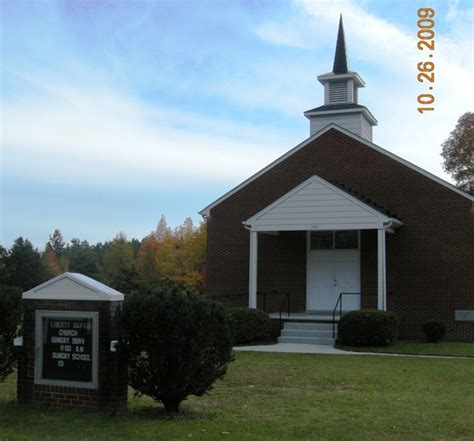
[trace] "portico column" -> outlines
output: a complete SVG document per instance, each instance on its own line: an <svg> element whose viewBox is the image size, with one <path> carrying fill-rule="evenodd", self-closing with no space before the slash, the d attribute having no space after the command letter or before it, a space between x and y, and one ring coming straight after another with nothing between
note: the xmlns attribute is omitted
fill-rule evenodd
<svg viewBox="0 0 474 441"><path fill-rule="evenodd" d="M385 231L382 227L376 231L378 231L378 251L377 255L378 259L377 275L378 283L378 310L386 310L386 259L385 236Z"/></svg>
<svg viewBox="0 0 474 441"><path fill-rule="evenodd" d="M253 309L257 309L257 273L258 251L258 235L257 231L250 230L250 248L249 271L249 308Z"/></svg>

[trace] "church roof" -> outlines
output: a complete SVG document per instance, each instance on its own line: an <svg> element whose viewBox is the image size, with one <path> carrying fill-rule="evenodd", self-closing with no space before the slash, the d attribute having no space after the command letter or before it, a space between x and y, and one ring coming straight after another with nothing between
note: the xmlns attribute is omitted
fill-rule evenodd
<svg viewBox="0 0 474 441"><path fill-rule="evenodd" d="M391 218L399 219L397 214L394 213L377 204L376 202L369 198L355 191L351 188L341 183L337 182L330 182L335 186L339 188L372 208L375 210L388 217Z"/></svg>
<svg viewBox="0 0 474 441"><path fill-rule="evenodd" d="M340 16L335 55L333 67L333 74L345 74L349 72L349 68L346 49L344 31L342 19L342 13Z"/></svg>
<svg viewBox="0 0 474 441"><path fill-rule="evenodd" d="M308 119L318 113L322 114L340 113L351 112L356 112L361 111L361 113L365 114L367 118L373 125L377 125L377 120L368 109L366 106L361 105L353 103L343 103L339 104L329 104L305 111L304 114Z"/></svg>
<svg viewBox="0 0 474 441"><path fill-rule="evenodd" d="M271 169L285 160L290 156L294 154L301 149L330 130L336 130L371 148L376 151L383 154L388 157L447 188L452 191L469 200L474 202L474 197L435 175L419 167L383 148L339 126L334 123L330 123L318 132L314 134L292 149L235 187L204 208L198 213L206 217L210 215L210 210L241 189Z"/></svg>
<svg viewBox="0 0 474 441"><path fill-rule="evenodd" d="M361 105L353 103L344 103L342 104L335 104L323 105L316 108L305 111L305 113L311 112L322 111L340 110L351 109L364 109L368 110L366 106Z"/></svg>

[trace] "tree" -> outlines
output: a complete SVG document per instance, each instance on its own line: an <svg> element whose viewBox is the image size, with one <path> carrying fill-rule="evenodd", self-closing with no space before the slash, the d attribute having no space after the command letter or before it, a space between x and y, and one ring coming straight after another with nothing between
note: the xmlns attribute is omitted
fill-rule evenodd
<svg viewBox="0 0 474 441"><path fill-rule="evenodd" d="M155 231L152 233L157 240L161 241L168 237L172 235L172 231L170 227L169 227L167 223L164 215L162 214L160 218L160 220Z"/></svg>
<svg viewBox="0 0 474 441"><path fill-rule="evenodd" d="M7 275L6 283L20 288L24 291L28 290L44 282L47 278L46 272L40 254L37 249L33 247L32 243L27 239L19 237L14 242L12 247L4 259Z"/></svg>
<svg viewBox="0 0 474 441"><path fill-rule="evenodd" d="M181 226L177 228L175 233L177 245L177 260L173 280L196 292L202 293L204 289L204 273L206 258L206 233L207 231L205 223L201 223L199 227L195 228L190 218L187 218Z"/></svg>
<svg viewBox="0 0 474 441"><path fill-rule="evenodd" d="M59 229L55 229L52 235L49 236L49 240L46 245L46 252L50 249L52 249L56 255L57 257L61 257L63 255L65 248L65 242L64 242L62 234Z"/></svg>
<svg viewBox="0 0 474 441"><path fill-rule="evenodd" d="M4 247L0 245L0 284L7 284L8 282L8 278L9 276L7 268L7 260L8 252Z"/></svg>
<svg viewBox="0 0 474 441"><path fill-rule="evenodd" d="M159 242L156 257L156 264L162 283L175 282L175 276L176 276L179 264L177 259L178 255L178 246L175 238L173 234L170 234L163 237Z"/></svg>
<svg viewBox="0 0 474 441"><path fill-rule="evenodd" d="M92 247L86 240L82 241L77 238L73 238L70 243L66 247L64 251L64 257L68 260L70 271L83 274L93 278L97 278L98 267L102 256L102 252L100 252L101 244L98 244Z"/></svg>
<svg viewBox="0 0 474 441"><path fill-rule="evenodd" d="M52 235L49 236L49 240L46 245L45 250L42 257L46 272L49 278L57 276L69 270L69 265L67 259L64 254L65 248L65 243L62 235L59 229L55 229Z"/></svg>
<svg viewBox="0 0 474 441"><path fill-rule="evenodd" d="M122 309L119 314L119 328L121 332L121 350L128 356L130 385L140 394L144 394L163 404L168 413L179 413L180 403L190 395L201 396L209 391L215 381L225 375L228 365L232 360L232 338L229 317L223 305L204 300L195 295L175 289L154 289L126 296Z"/></svg>
<svg viewBox="0 0 474 441"><path fill-rule="evenodd" d="M182 239L194 233L195 231L194 223L190 217L187 217L180 226L176 227L174 233L176 238L181 239Z"/></svg>
<svg viewBox="0 0 474 441"><path fill-rule="evenodd" d="M48 248L43 254L42 258L48 278L51 278L60 275L69 270L69 264L67 260L64 256L58 256L52 248Z"/></svg>
<svg viewBox="0 0 474 441"><path fill-rule="evenodd" d="M100 266L99 277L105 284L109 285L115 289L124 293L128 293L137 288L137 274L135 262L133 245L129 242L123 234L118 234L113 241L107 244L105 253Z"/></svg>
<svg viewBox="0 0 474 441"><path fill-rule="evenodd" d="M168 227L165 217L161 216L157 229L144 239L137 256L137 267L141 282L146 286L175 284L198 293L204 292L204 272L206 253L206 224L202 223L199 227L195 227L191 218L186 218L182 224L173 230Z"/></svg>
<svg viewBox="0 0 474 441"><path fill-rule="evenodd" d="M137 269L141 282L146 286L158 285L163 281L157 264L157 257L160 244L153 234L144 239L138 252L137 259Z"/></svg>
<svg viewBox="0 0 474 441"><path fill-rule="evenodd" d="M470 112L466 112L459 119L454 130L450 134L448 138L442 145L442 152L441 154L444 159L443 166L444 170L452 175L458 187L467 192L474 194L474 113Z"/></svg>
<svg viewBox="0 0 474 441"><path fill-rule="evenodd" d="M0 323L0 381L2 381L12 372L14 364L16 360L16 353L13 346L13 339L17 337L22 315L21 290L15 287L4 285L0 285L0 309L2 316Z"/></svg>

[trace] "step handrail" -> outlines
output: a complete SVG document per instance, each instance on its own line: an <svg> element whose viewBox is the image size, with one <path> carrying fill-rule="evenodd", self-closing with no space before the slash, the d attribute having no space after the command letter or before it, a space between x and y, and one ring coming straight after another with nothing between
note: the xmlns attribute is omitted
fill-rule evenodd
<svg viewBox="0 0 474 441"><path fill-rule="evenodd" d="M343 293L341 292L339 296L333 311L332 321L333 333L333 338L336 338L335 335L336 314L339 305L339 319L343 318L342 317L342 313L343 309L342 306L343 302L342 300L344 295L356 295L360 296L362 294L358 293Z"/></svg>
<svg viewBox="0 0 474 441"><path fill-rule="evenodd" d="M279 324L280 332L282 329L282 314L285 303L286 303L287 309L287 316L290 317L290 301L289 292L286 292L285 296L284 296L283 300L280 305L279 314Z"/></svg>

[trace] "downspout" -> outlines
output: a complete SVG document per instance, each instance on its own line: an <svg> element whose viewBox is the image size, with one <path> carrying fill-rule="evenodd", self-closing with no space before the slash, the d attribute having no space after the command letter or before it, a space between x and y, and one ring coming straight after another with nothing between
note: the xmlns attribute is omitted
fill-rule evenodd
<svg viewBox="0 0 474 441"><path fill-rule="evenodd" d="M394 225L394 224L392 219L388 219L390 220L386 222L383 222L383 226L384 230L389 229Z"/></svg>

